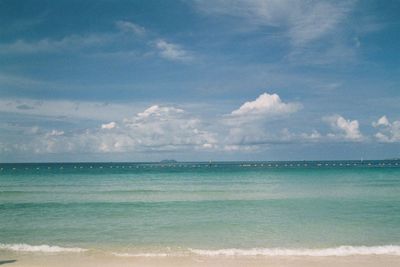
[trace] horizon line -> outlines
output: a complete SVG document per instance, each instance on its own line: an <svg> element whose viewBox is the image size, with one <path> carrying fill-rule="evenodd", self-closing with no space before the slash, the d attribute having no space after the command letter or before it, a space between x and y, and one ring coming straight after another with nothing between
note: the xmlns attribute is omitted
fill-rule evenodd
<svg viewBox="0 0 400 267"><path fill-rule="evenodd" d="M206 164L215 163L239 163L252 162L256 163L271 162L271 163L276 162L325 162L356 161L360 162L371 161L400 161L400 158L387 158L383 159L328 159L318 160L314 159L310 160L212 160L190 161L184 161L174 160L171 162L163 162L163 160L159 161L65 161L31 162L0 162L0 164L80 164L84 163L99 164L113 164L117 163L134 164L168 164L185 163L183 164L192 163L202 163Z"/></svg>

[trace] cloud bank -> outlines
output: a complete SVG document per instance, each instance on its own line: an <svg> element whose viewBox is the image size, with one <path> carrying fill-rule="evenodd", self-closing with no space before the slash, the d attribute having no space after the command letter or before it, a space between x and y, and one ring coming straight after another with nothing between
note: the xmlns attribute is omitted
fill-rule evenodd
<svg viewBox="0 0 400 267"><path fill-rule="evenodd" d="M195 115L182 108L171 105L152 105L137 112L132 116L121 117L121 114L131 114L133 110L129 104L111 105L106 105L99 103L73 103L65 101L36 102L32 100L23 99L15 100L3 100L0 111L20 116L45 117L47 122L52 117L55 122L59 120L65 124L73 122L80 126L79 121L90 120L96 126L83 128L75 126L74 128L62 127L43 127L31 124L21 125L16 124L0 125L4 132L14 133L8 138L0 138L0 151L10 153L14 151L42 154L51 153L107 153L197 151L242 152L260 151L274 145L297 143L302 144L308 144L332 142L362 142L370 140L360 130L360 124L358 120L347 119L340 115L324 116L323 120L329 125L329 131L312 129L302 132L294 131L287 127L286 119L290 116L296 114L301 115L302 103L283 101L279 95L265 92L254 100L245 102L237 108L226 114L217 115L213 118L206 118ZM387 143L400 142L400 121L390 121L385 115L371 125L379 131L375 135L376 141ZM13 136L23 136L23 140L12 139Z"/></svg>

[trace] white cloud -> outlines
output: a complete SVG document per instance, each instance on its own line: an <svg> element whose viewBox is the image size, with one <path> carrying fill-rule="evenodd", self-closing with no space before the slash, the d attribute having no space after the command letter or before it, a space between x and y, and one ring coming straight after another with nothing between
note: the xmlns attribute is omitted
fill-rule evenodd
<svg viewBox="0 0 400 267"><path fill-rule="evenodd" d="M140 118L147 118L152 116L155 117L161 117L165 115L166 114L181 114L185 112L181 109L180 109L173 107L161 107L158 105L154 105L141 112L136 115Z"/></svg>
<svg viewBox="0 0 400 267"><path fill-rule="evenodd" d="M4 112L32 116L40 116L50 118L63 118L66 120L70 119L74 120L79 119L84 119L106 121L112 121L121 119L121 114L131 114L137 111L133 108L131 103L116 103L112 104L101 102L70 101L66 100L48 100L42 101L31 99L0 99L0 112ZM28 109L21 109L21 106L31 107Z"/></svg>
<svg viewBox="0 0 400 267"><path fill-rule="evenodd" d="M331 127L335 132L336 133L331 133L327 136L336 139L343 139L353 141L360 141L364 139L364 138L360 131L359 126L359 122L356 120L348 120L343 117L339 115L333 115L335 116L326 117L325 120L329 123Z"/></svg>
<svg viewBox="0 0 400 267"><path fill-rule="evenodd" d="M103 124L101 126L102 129L106 129L108 130L116 128L117 124L114 122L109 122L111 123Z"/></svg>
<svg viewBox="0 0 400 267"><path fill-rule="evenodd" d="M155 43L155 47L159 50L159 55L164 58L173 61L190 61L193 57L185 50L179 45L168 42L162 39L158 39Z"/></svg>
<svg viewBox="0 0 400 267"><path fill-rule="evenodd" d="M262 93L256 100L246 102L237 109L232 111L230 114L224 116L220 122L222 126L220 130L221 142L223 149L230 151L243 149L245 151L264 149L265 145L290 142L294 140L294 136L288 135L288 130L279 132L271 126L271 119L276 118L280 118L285 115L291 114L301 109L302 105L299 103L284 103L277 94Z"/></svg>
<svg viewBox="0 0 400 267"><path fill-rule="evenodd" d="M52 130L51 132L46 135L48 136L60 136L64 135L64 131Z"/></svg>
<svg viewBox="0 0 400 267"><path fill-rule="evenodd" d="M31 41L29 42L21 39L11 43L4 44L0 44L0 53L15 54L43 53L68 51L81 49L91 47L96 47L104 45L108 43L112 42L115 36L108 34L91 34L89 35L72 35L64 37L60 39L51 39L47 38L35 41Z"/></svg>
<svg viewBox="0 0 400 267"><path fill-rule="evenodd" d="M323 137L317 130L313 130L310 134L306 133L302 133L300 136L302 140L314 141L318 141L322 139Z"/></svg>
<svg viewBox="0 0 400 267"><path fill-rule="evenodd" d="M165 59L172 61L187 62L193 60L193 55L182 47L181 45L169 42L161 38L150 38L150 36L145 36L146 30L144 27L129 21L120 20L115 22L117 31L98 33L94 33L83 35L69 35L58 39L50 38L46 38L30 41L20 39L7 43L0 43L0 54L17 54L21 55L25 54L44 53L60 53L73 52L75 53L85 51L84 55L99 58L128 58L146 57L150 55L157 55ZM144 38L129 38L133 34ZM109 48L112 44L113 48L111 52ZM0 73L0 82L2 82L2 78Z"/></svg>
<svg viewBox="0 0 400 267"><path fill-rule="evenodd" d="M293 42L297 45L304 45L311 41L318 39L328 33L332 32L336 27L350 11L349 5L337 2L317 1L307 5L305 1L301 1L302 7L289 16L289 22L290 28L289 33Z"/></svg>
<svg viewBox="0 0 400 267"><path fill-rule="evenodd" d="M137 114L131 118L125 119L118 123L118 128L116 122L112 122L102 125L101 129L97 128L88 129L83 131L71 131L66 134L60 130L53 130L49 132L38 130L35 133L33 138L26 143L19 143L15 149L40 153L54 153L75 152L96 153L119 152L169 151L202 150L216 149L217 144L217 140L214 134L204 129L202 121L181 109L169 106L162 106L154 105Z"/></svg>
<svg viewBox="0 0 400 267"><path fill-rule="evenodd" d="M292 132L287 128L279 129L271 129L270 125L265 125L253 122L254 123L249 123L244 126L229 128L228 132L224 138L220 139L220 144L219 148L226 151L259 151L267 149L272 146L285 144L314 143L327 141L325 137L321 135L318 131L314 130L310 133L298 133Z"/></svg>
<svg viewBox="0 0 400 267"><path fill-rule="evenodd" d="M279 115L283 115L293 113L297 111L301 108L301 104L297 103L283 103L278 94L274 94L262 93L256 100L252 101L245 102L240 108L231 112L231 116L257 116L270 117Z"/></svg>
<svg viewBox="0 0 400 267"><path fill-rule="evenodd" d="M188 114L183 110L175 107L154 105L139 113L132 118L124 120L125 129L136 136L137 143L144 147L156 147L160 149L173 149L189 147L197 149L206 148L216 143L216 140L213 134L203 129L203 124L201 120Z"/></svg>
<svg viewBox="0 0 400 267"><path fill-rule="evenodd" d="M377 122L372 122L372 126L379 129L379 132L375 134L376 139L380 142L392 143L395 142L400 142L400 121L396 121L390 122L386 116L382 116Z"/></svg>
<svg viewBox="0 0 400 267"><path fill-rule="evenodd" d="M116 105L84 102L77 103L66 101L37 101L24 99L14 100L0 100L0 112L14 113L23 115L44 116L47 122L50 116L56 122L61 122L58 127L52 124L51 128L44 128L40 121L35 120L35 124L28 124L25 116L21 124L0 124L0 126L8 136L0 137L0 151L13 151L41 153L77 153L81 152L92 153L126 152L139 153L149 151L161 152L184 151L231 151L255 151L264 150L276 144L305 143L319 143L345 140L350 141L361 141L368 140L360 131L359 121L346 119L340 115L336 115L325 118L332 130L327 135L316 130L294 129L289 126L291 121L284 121L282 115L292 114L300 109L300 103L283 102L277 94L263 93L255 100L246 102L237 109L226 115L211 117L203 119L188 112L184 109L169 105L154 105L138 110L132 110L132 103ZM379 130L375 137L379 142L400 142L400 121L391 122L385 115L372 124ZM13 138L13 133L17 133L21 137ZM86 119L96 120L85 124ZM136 114L131 117L126 114ZM36 123L42 126L37 128Z"/></svg>
<svg viewBox="0 0 400 267"><path fill-rule="evenodd" d="M141 35L145 34L146 31L145 28L137 24L127 21L120 20L115 23L115 24L121 31L130 32L132 32L137 35Z"/></svg>
<svg viewBox="0 0 400 267"><path fill-rule="evenodd" d="M391 125L387 117L385 115L383 116L380 118L379 118L377 122L373 122L372 125L374 127L385 126L389 126Z"/></svg>
<svg viewBox="0 0 400 267"><path fill-rule="evenodd" d="M214 15L218 16L223 15L239 18L250 26L257 28L262 27L269 27L283 30L290 39L292 44L296 46L302 46L310 42L318 39L329 33L332 33L348 14L352 9L353 4L351 0L346 2L318 1L284 0L235 0L231 1L221 0L213 1L195 1L196 5L200 11L206 14Z"/></svg>
<svg viewBox="0 0 400 267"><path fill-rule="evenodd" d="M50 38L45 38L32 41L28 41L21 39L19 39L13 42L0 44L0 53L7 54L20 54L43 53L63 52L70 51L76 51L88 48L101 48L114 43L121 41L124 34L132 32L137 35L144 35L145 29L139 25L126 21L117 21L115 24L119 31L117 32L94 33L83 35L69 35L58 39Z"/></svg>

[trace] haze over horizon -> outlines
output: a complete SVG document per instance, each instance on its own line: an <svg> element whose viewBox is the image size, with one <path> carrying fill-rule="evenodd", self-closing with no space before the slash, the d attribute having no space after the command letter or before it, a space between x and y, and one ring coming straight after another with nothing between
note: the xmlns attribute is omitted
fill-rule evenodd
<svg viewBox="0 0 400 267"><path fill-rule="evenodd" d="M380 159L400 157L400 54L397 50L400 46L400 3L396 1L277 1L270 0L162 1L16 1L2 0L0 6L0 162L155 161L174 159L181 161L271 160Z"/></svg>

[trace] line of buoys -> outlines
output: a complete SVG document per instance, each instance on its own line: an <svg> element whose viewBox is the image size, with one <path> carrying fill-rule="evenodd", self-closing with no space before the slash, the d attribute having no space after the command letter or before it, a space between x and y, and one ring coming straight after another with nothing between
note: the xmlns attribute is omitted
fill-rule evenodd
<svg viewBox="0 0 400 267"><path fill-rule="evenodd" d="M391 162L368 162L305 162L267 163L257 163L221 164L211 163L213 164L195 164L191 163L183 164L155 164L109 165L68 165L62 166L58 165L52 166L35 165L29 166L12 166L14 165L4 167L4 164L0 169L0 171L35 170L46 170L57 169L61 170L82 169L102 169L106 168L113 169L113 168L120 169L130 169L134 168L139 169L149 169L172 168L180 168L184 169L189 168L207 168L211 167L215 168L236 167L265 168L279 168L283 167L290 168L301 168L330 167L377 167L396 167L400 166L400 162L393 161Z"/></svg>

